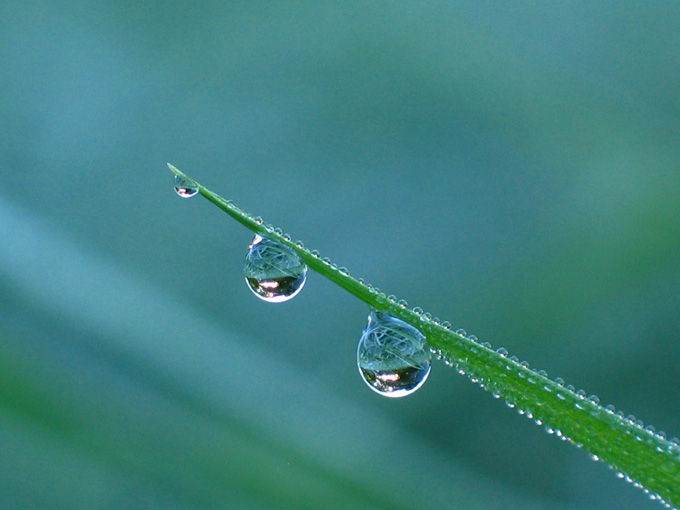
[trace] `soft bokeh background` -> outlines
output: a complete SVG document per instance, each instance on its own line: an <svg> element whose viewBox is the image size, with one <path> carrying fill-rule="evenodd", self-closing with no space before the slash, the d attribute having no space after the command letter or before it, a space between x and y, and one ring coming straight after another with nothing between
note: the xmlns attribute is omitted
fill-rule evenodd
<svg viewBox="0 0 680 510"><path fill-rule="evenodd" d="M443 2L5 1L0 4L0 310L0 507L11 509L230 508L654 509L658 506L587 455L549 435L443 365L435 364L428 384L408 399L383 399L363 385L355 365L355 349L368 312L362 303L312 273L303 292L291 302L273 306L252 297L242 280L242 264L250 234L202 198L183 201L174 195L166 160L374 284L526 360L675 436L680 435L680 38L680 5L676 2Z"/></svg>

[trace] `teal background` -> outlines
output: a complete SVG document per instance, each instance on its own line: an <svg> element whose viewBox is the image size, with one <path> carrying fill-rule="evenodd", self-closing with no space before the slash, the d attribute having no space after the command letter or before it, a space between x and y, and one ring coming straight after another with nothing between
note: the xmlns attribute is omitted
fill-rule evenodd
<svg viewBox="0 0 680 510"><path fill-rule="evenodd" d="M243 282L242 265L251 234L203 199L179 200L166 161L382 289L522 358L673 436L680 436L680 313L680 5L676 2L303 2L94 2L7 2L0 3L0 367L0 507L11 509L229 508L661 509L585 453L551 436L439 362L422 390L404 399L383 399L363 385L356 367L356 346L368 312L363 304L314 273L294 301L274 306L253 297Z"/></svg>

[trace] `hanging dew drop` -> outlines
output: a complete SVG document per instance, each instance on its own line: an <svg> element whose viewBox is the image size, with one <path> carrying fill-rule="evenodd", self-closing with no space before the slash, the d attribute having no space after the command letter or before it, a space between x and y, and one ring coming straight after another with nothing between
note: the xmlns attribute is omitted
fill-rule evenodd
<svg viewBox="0 0 680 510"><path fill-rule="evenodd" d="M190 198L198 194L199 190L193 183L185 179L179 175L175 175L174 182L174 187L175 191L180 197L185 198Z"/></svg>
<svg viewBox="0 0 680 510"><path fill-rule="evenodd" d="M306 280L307 266L294 251L278 242L268 238L256 235L249 247L245 260L244 271L245 279L248 286L257 297L265 301L275 303L283 302L292 298L300 292Z"/></svg>
<svg viewBox="0 0 680 510"><path fill-rule="evenodd" d="M373 310L369 316L369 322L360 339L357 352L358 368L363 379L370 388L383 396L392 397L402 397L413 393L423 385L429 374L431 367L431 355L424 336L418 329L395 317Z"/></svg>

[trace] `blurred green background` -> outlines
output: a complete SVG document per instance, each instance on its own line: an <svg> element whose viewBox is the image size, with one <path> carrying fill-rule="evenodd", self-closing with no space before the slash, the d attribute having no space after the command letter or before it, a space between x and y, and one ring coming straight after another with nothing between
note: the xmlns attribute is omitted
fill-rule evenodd
<svg viewBox="0 0 680 510"><path fill-rule="evenodd" d="M674 436L680 436L680 198L680 5L676 2L441 2L5 1L0 4L0 243L0 507L10 509L250 509L269 508L632 509L661 508L586 454L552 437L439 362L424 388L406 399L385 399L369 390L359 378L354 353L368 310L361 302L312 273L303 292L291 302L273 306L252 296L242 280L242 263L251 234L203 199L181 200L174 194L167 161L370 282L514 354Z"/></svg>

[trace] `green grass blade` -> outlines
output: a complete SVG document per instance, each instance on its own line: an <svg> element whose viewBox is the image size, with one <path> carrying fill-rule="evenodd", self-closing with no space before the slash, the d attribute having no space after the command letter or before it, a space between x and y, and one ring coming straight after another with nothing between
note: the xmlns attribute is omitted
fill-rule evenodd
<svg viewBox="0 0 680 510"><path fill-rule="evenodd" d="M406 308L376 289L354 278L343 268L339 268L318 254L291 240L282 231L243 211L229 201L214 193L169 164L172 172L195 184L201 195L252 231L275 240L295 251L310 268L327 278L377 310L384 311L409 323L423 331L433 352L448 365L452 366L498 398L504 399L507 404L556 435L590 453L593 458L605 462L621 477L641 488L652 498L670 508L680 502L680 445L677 440L670 441L649 427L645 428L641 422L626 417L609 406L602 407L595 397L589 397L583 392L549 379L545 373L532 370L527 364L507 355L504 350L493 351L489 346L450 330L420 311Z"/></svg>

